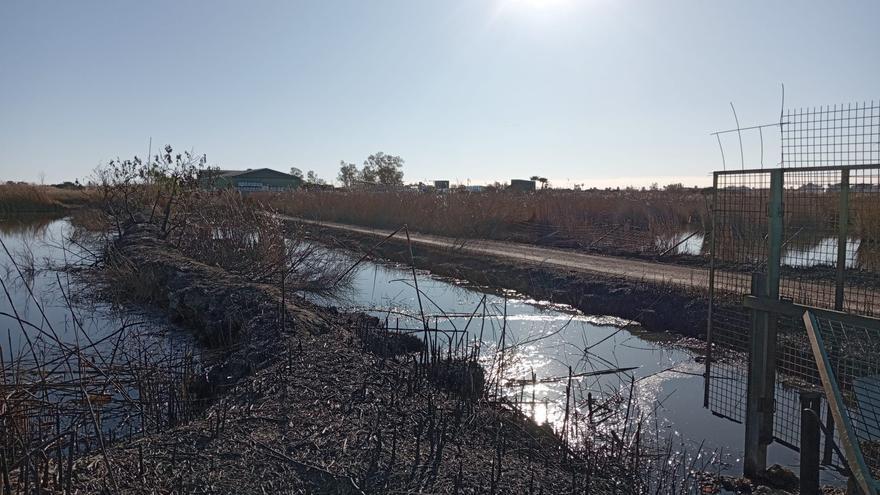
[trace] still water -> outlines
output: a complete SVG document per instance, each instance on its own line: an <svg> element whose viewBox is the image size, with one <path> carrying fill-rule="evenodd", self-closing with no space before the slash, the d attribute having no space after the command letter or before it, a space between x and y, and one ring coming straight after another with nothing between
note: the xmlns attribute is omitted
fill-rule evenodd
<svg viewBox="0 0 880 495"><path fill-rule="evenodd" d="M95 261L94 254L87 248L71 241L74 229L68 220L39 217L19 217L12 220L0 220L0 236L6 249L0 248L0 274L8 294L0 294L0 324L6 332L0 344L4 361L9 363L11 356L31 358L34 350L58 350L59 346L78 344L81 348L112 335L118 335L120 330L149 329L151 335L167 338L177 346L191 344L191 340L164 323L159 324L154 316L140 308L117 308L102 300L84 280L71 272ZM22 326L16 321L16 315L25 322Z"/></svg>
<svg viewBox="0 0 880 495"><path fill-rule="evenodd" d="M713 459L713 469L732 474L742 474L743 424L714 415L703 406L705 368L699 354L674 336L643 331L637 324L616 318L586 315L568 306L539 301L514 292L476 287L460 281L437 277L426 271L417 271L418 287L423 292L422 303L431 325L447 330L467 328L471 339L483 334L481 358L487 370L498 369L497 359L502 328L506 339L505 352L512 356L503 372L503 380L528 380L535 374L539 384L508 388L505 393L511 397L525 397L529 403L534 392L536 405L526 404L521 409L539 422L547 421L559 428L564 414L565 390L569 368L574 375L598 371L634 368L620 373L574 378L574 400L583 410L589 393L594 397L609 397L616 394L628 401L631 389L634 409L658 433L672 438L674 447L693 456L699 450L703 459ZM419 307L409 268L382 263L364 263L357 272L350 295L341 302L346 308L366 311L388 321L392 327L420 328ZM768 458L797 472L798 453L774 442L769 449ZM822 473L824 483L840 482L837 472L829 470Z"/></svg>
<svg viewBox="0 0 880 495"><path fill-rule="evenodd" d="M82 253L68 241L73 229L67 220L51 220L40 217L11 219L0 221L0 235L6 250L0 250L0 274L8 292L0 297L0 309L4 314L2 324L6 331L6 337L2 343L4 361L9 362L11 356L27 356L31 351L31 346L56 345L55 339L65 344L74 344L78 338L100 339L118 327L120 322L109 305L96 300L84 301L82 285L62 269L67 262L76 263ZM15 319L15 315L30 324L22 328Z"/></svg>
<svg viewBox="0 0 880 495"><path fill-rule="evenodd" d="M783 248L782 265L797 268L806 268L820 266L835 266L837 262L837 256L839 240L835 237L821 237L808 242L792 237ZM709 256L709 241L703 233L694 231L682 231L656 237L654 242L656 249L662 252L670 249L670 254L697 256ZM872 249L859 238L848 238L846 244L846 268L855 269L866 267L871 261L872 257L876 257L876 248Z"/></svg>
<svg viewBox="0 0 880 495"><path fill-rule="evenodd" d="M5 331L0 342L4 383L22 383L25 387L15 390L16 404L26 403L26 389L35 390L52 408L34 409L29 417L33 425L32 434L40 436L46 423L40 415L49 414L60 429L78 425L78 449L90 449L98 445L97 429L106 440L161 426L169 419L153 413L169 399L169 384L180 384L181 371L195 370L199 360L192 337L145 308L120 308L103 301L86 278L71 272L96 261L91 251L71 239L77 235L66 219L26 218L19 217L12 221L0 221L0 280L5 291L0 293L0 327Z"/></svg>

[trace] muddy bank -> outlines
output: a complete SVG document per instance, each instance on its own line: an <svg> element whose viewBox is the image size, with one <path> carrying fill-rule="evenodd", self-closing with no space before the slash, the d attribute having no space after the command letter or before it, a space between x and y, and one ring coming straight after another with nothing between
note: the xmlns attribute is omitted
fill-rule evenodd
<svg viewBox="0 0 880 495"><path fill-rule="evenodd" d="M91 493L382 493L393 492L452 493L553 493L610 492L611 479L623 477L627 466L609 452L574 453L547 427L540 427L503 402L460 392L462 388L437 385L437 366L429 369L416 358L418 347L409 342L379 347L368 338L378 321L360 314L350 315L294 298L284 304L285 320L281 320L281 297L275 287L252 283L182 255L157 237L154 228L141 225L129 228L113 248L111 264L119 267L115 287L133 299L154 304L194 333L206 347L224 351L224 359L205 374L214 399L198 419L163 432L115 444L102 453L78 458L73 465L72 491Z"/></svg>
<svg viewBox="0 0 880 495"><path fill-rule="evenodd" d="M647 281L637 282L627 279L562 270L527 262L516 263L488 256L476 256L456 250L413 244L412 251L417 268L427 269L439 275L466 280L479 285L512 289L538 299L571 305L587 314L614 316L636 321L648 330L675 332L686 336L701 337L705 335L708 307L708 294L704 290ZM372 251L378 257L401 263L410 263L410 251L402 234L377 247L377 237L310 224L303 227L318 240L331 246L340 246L359 252Z"/></svg>

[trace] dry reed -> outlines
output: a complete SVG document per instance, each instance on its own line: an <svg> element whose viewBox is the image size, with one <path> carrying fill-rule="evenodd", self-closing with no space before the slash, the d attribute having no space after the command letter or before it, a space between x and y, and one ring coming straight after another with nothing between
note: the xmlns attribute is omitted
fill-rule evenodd
<svg viewBox="0 0 880 495"><path fill-rule="evenodd" d="M49 186L40 186L25 184L5 184L0 186L0 213L5 215L27 213L60 212L92 202L94 198L94 191L89 189L65 189Z"/></svg>
<svg viewBox="0 0 880 495"><path fill-rule="evenodd" d="M699 191L625 191L540 191L533 193L517 193L505 191L488 191L479 193L455 192L447 194L436 194L405 191L390 192L352 191L298 191L293 193L257 194L253 196L282 213L303 218L353 224L381 228L396 228L405 223L414 231L460 238L484 238L538 243L567 241L573 247L596 247L603 241L610 246L630 245L632 251L656 251L658 236L690 230L705 231L709 222L707 198Z"/></svg>

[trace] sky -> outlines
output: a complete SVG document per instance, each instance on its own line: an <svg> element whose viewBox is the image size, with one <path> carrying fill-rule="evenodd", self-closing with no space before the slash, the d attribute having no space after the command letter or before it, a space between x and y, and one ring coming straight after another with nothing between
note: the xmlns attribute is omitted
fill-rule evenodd
<svg viewBox="0 0 880 495"><path fill-rule="evenodd" d="M158 1L0 1L0 179L50 183L88 177L97 166L117 157L143 156L165 144L207 155L208 164L228 169L269 167L285 171L294 166L334 180L341 160L361 164L368 155L381 151L403 157L406 182L441 179L476 184L540 175L557 185L578 183L599 187L680 182L703 186L722 165L718 142L709 132L736 127L731 102L742 126L779 122L784 83L786 107L806 107L880 99L879 28L880 2L544 0ZM725 135L726 166L760 166L761 149L754 133L746 135L742 160L735 134ZM778 163L778 129L765 132L764 166Z"/></svg>

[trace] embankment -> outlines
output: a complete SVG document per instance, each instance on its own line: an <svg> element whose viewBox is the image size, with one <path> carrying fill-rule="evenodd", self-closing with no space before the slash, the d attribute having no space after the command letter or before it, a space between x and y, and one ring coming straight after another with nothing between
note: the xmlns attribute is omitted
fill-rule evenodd
<svg viewBox="0 0 880 495"><path fill-rule="evenodd" d="M129 296L165 309L170 317L192 330L206 346L224 350L223 364L211 368L205 376L214 392L214 401L201 418L167 431L116 444L101 455L90 455L75 461L74 491L92 493L490 493L558 493L605 492L610 479L624 476L623 464L601 451L585 459L570 452L548 428L536 425L499 401L477 400L438 384L411 353L392 356L368 351L363 335L376 321L364 315L347 315L294 298L286 301L282 320L280 293L273 287L250 282L182 255L156 236L155 228L142 225L130 227L115 245L111 263L117 267L115 287Z"/></svg>
<svg viewBox="0 0 880 495"><path fill-rule="evenodd" d="M437 243L417 243L407 244L405 235L401 233L378 246L381 237L350 230L309 223L302 226L318 240L329 245L346 247L356 252L372 252L378 257L401 263L410 263L410 245L416 268L429 270L437 274L469 281L484 286L512 289L538 299L570 305L588 314L613 316L636 321L648 330L674 332L685 336L702 337L705 333L708 310L708 295L705 288L696 283L686 284L665 281L662 277L653 277L648 274L642 278L563 269L559 264L543 263L475 253L468 250L441 246Z"/></svg>
<svg viewBox="0 0 880 495"><path fill-rule="evenodd" d="M161 239L157 227L146 223L129 225L108 253L110 278L108 288L121 298L156 305L165 310L169 318L192 331L205 348L227 350L221 365L212 368L208 380L212 388L232 383L256 369L262 368L278 357L277 343L293 333L318 334L329 326L347 324L348 316L340 317L336 311L315 306L303 301L287 305L285 318L281 319L281 293L276 287L248 282L217 267L204 264L185 256Z"/></svg>

